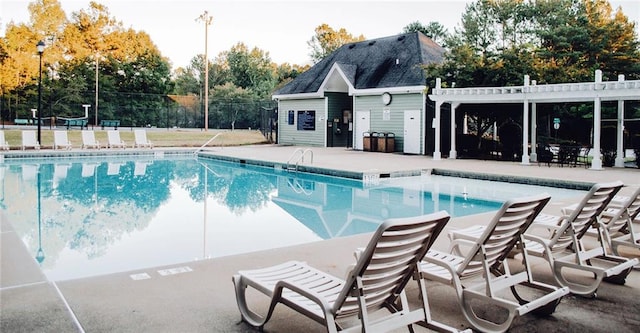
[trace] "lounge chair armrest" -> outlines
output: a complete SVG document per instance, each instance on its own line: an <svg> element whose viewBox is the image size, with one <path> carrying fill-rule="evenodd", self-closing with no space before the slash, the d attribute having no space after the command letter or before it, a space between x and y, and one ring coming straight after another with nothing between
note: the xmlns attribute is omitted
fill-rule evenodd
<svg viewBox="0 0 640 333"><path fill-rule="evenodd" d="M561 212L563 216L567 216L571 214L578 206L578 203L574 203L574 204L564 207L561 210Z"/></svg>
<svg viewBox="0 0 640 333"><path fill-rule="evenodd" d="M439 258L452 258L459 257L454 254L447 254L446 252L442 252L434 250L430 250L423 258L423 262L428 264L432 264L443 268L447 270L453 276L457 278L456 267L448 260L444 260Z"/></svg>
<svg viewBox="0 0 640 333"><path fill-rule="evenodd" d="M630 197L626 196L619 195L615 195L610 202L608 206L610 206L614 205L622 207L628 201Z"/></svg>
<svg viewBox="0 0 640 333"><path fill-rule="evenodd" d="M553 215L540 213L534 220L533 224L544 225L560 225L562 221L566 219L568 215ZM568 208L563 208L566 209Z"/></svg>
<svg viewBox="0 0 640 333"><path fill-rule="evenodd" d="M526 234L531 234L535 232L540 234L541 232L539 231L544 231L548 235L550 235L557 231L561 229L562 225L558 224L557 222L543 221L534 221L534 223L531 223L527 231L526 230Z"/></svg>
<svg viewBox="0 0 640 333"><path fill-rule="evenodd" d="M421 279L433 280L441 282L441 283L450 284L457 289L458 293L462 293L462 285L456 268L450 259L460 258L457 256L434 250L430 250L425 256L419 266Z"/></svg>
<svg viewBox="0 0 640 333"><path fill-rule="evenodd" d="M550 231L555 230L559 230L561 226L555 224L543 223L532 223L529 228L529 230L540 229L546 229Z"/></svg>
<svg viewBox="0 0 640 333"><path fill-rule="evenodd" d="M476 245L476 242L474 238L468 235L462 234L456 234L465 238L454 238L451 242L449 248L449 252L456 255L464 257L467 253L464 249L466 245L468 251L472 246Z"/></svg>
<svg viewBox="0 0 640 333"><path fill-rule="evenodd" d="M525 249L526 247L526 242L528 241L536 243L542 246L547 253L550 253L550 247L549 249L548 239L535 235L527 233L522 234L522 235L525 241Z"/></svg>
<svg viewBox="0 0 640 333"><path fill-rule="evenodd" d="M452 271L452 272L455 271L453 265L452 265L448 262L440 259L431 255L429 255L434 253L434 251L430 251L424 256L423 261L440 266L444 268L446 268Z"/></svg>
<svg viewBox="0 0 640 333"><path fill-rule="evenodd" d="M297 293L306 297L317 304L325 311L331 308L322 295L310 289L303 286L297 285L291 283L286 280L282 280L277 282L274 290L274 294L278 295L282 295L282 292L285 288Z"/></svg>
<svg viewBox="0 0 640 333"><path fill-rule="evenodd" d="M620 213L620 210L624 209L624 208L620 206L616 206L609 205L606 209L602 211L601 215L605 217L609 217L610 218L615 216L615 215Z"/></svg>

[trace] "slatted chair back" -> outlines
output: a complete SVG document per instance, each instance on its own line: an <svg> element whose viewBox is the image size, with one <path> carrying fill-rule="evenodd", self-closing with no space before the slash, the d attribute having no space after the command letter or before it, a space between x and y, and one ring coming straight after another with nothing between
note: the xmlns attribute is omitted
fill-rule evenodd
<svg viewBox="0 0 640 333"><path fill-rule="evenodd" d="M498 268L507 257L517 243L521 241L521 236L548 202L551 198L547 193L534 196L516 199L505 202L499 211L488 225L476 243L472 245L463 263L458 269L458 275L462 278L478 274L485 268Z"/></svg>
<svg viewBox="0 0 640 333"><path fill-rule="evenodd" d="M378 228L367 248L362 252L356 265L349 274L345 282L351 288L345 288L338 296L334 305L334 310L338 317L353 315L361 310L358 303L364 301L366 308L370 310L384 308L396 302L399 295L413 276L418 264L431 246L449 219L449 215L443 211L431 216L431 220L425 221L423 217L396 219L389 219L383 223L387 225ZM401 224L397 224L399 220L403 220ZM364 295L360 299L355 296Z"/></svg>
<svg viewBox="0 0 640 333"><path fill-rule="evenodd" d="M569 216L562 218L560 226L551 239L550 246L552 252L557 253L565 251L568 247L577 246L573 244L583 237L592 226L596 223L599 216L623 185L620 181L598 184L593 186L590 190L583 198L576 208Z"/></svg>

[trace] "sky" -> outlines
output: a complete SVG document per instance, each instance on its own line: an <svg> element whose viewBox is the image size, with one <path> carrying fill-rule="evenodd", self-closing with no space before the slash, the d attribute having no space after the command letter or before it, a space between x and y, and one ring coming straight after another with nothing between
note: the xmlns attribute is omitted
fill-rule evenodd
<svg viewBox="0 0 640 333"><path fill-rule="evenodd" d="M367 0L205 0L94 0L108 7L111 16L122 23L124 27L147 32L164 57L170 58L173 69L188 66L191 59L197 55L205 53L205 22L195 20L207 10L213 21L208 27L207 49L208 59L213 59L220 53L241 42L251 49L256 47L268 53L272 61L278 64L286 63L303 65L310 64L308 41L314 36L316 27L324 23L336 30L344 28L354 36L363 35L367 40L399 34L405 26L412 22L418 21L425 25L433 21L439 22L451 32L458 26L466 5L474 1L460 0ZM0 0L0 35L4 36L6 24L10 22L19 23L29 21L28 0ZM621 5L628 19L636 22L636 26L640 32L640 0L618 0L610 2L614 9ZM89 8L89 0L58 0L69 19L72 12Z"/></svg>

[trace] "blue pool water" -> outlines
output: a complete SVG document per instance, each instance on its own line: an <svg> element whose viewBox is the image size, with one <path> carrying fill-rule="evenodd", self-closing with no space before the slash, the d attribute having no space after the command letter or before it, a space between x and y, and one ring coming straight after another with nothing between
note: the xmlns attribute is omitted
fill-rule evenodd
<svg viewBox="0 0 640 333"><path fill-rule="evenodd" d="M444 209L455 217L496 210L507 198L556 190L522 185L495 185L500 183L435 176L383 179L366 183L350 179L295 173L254 166L184 156L160 158L113 159L99 158L90 159L44 160L28 159L0 164L0 206L29 251L50 280L64 280L173 264L281 247L373 231L386 218L418 215ZM561 190L551 195L576 195L576 191Z"/></svg>

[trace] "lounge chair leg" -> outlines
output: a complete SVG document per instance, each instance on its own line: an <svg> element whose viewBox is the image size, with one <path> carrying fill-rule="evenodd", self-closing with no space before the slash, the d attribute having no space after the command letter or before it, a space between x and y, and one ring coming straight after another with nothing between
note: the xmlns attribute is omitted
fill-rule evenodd
<svg viewBox="0 0 640 333"><path fill-rule="evenodd" d="M495 323L491 321L478 317L469 302L463 301L463 314L467 321L472 324L472 327L481 329L485 332L493 332L498 333L507 331L516 315L514 311L503 307L501 308L508 310L509 313L507 318L501 323Z"/></svg>
<svg viewBox="0 0 640 333"><path fill-rule="evenodd" d="M633 269L633 267L631 267L627 269L616 275L605 277L602 279L605 281L614 284L620 285L624 285L626 282L626 278L628 275Z"/></svg>
<svg viewBox="0 0 640 333"><path fill-rule="evenodd" d="M242 321L246 322L252 326L257 328L262 331L264 325L269 319L270 315L272 311L272 306L270 306L269 314L265 317L261 316L249 309L248 305L246 301L246 289L247 287L243 281L241 275L234 275L232 279L235 287L236 293L236 297L238 306L241 316Z"/></svg>
<svg viewBox="0 0 640 333"><path fill-rule="evenodd" d="M559 298L555 300L546 304L546 305L540 307L532 311L534 315L542 317L549 316L554 313L558 305L560 304L561 298Z"/></svg>
<svg viewBox="0 0 640 333"><path fill-rule="evenodd" d="M595 275L593 281L589 284L582 284L570 282L563 274L562 268L563 267L557 260L554 266L554 276L558 284L562 286L568 286L572 294L578 295L584 297L590 298L594 298L598 287L603 278L603 272L595 269L591 272Z"/></svg>

